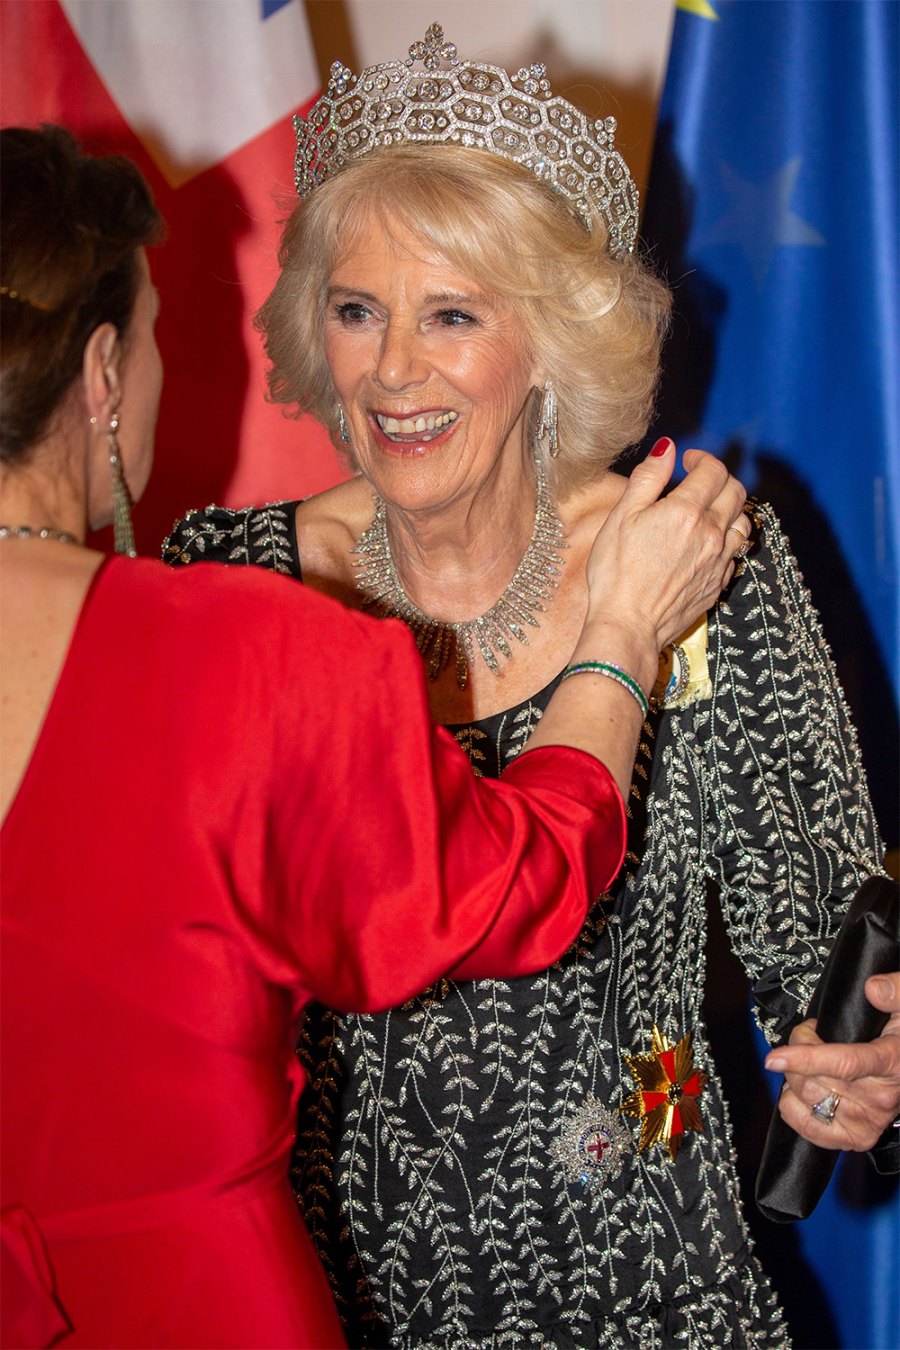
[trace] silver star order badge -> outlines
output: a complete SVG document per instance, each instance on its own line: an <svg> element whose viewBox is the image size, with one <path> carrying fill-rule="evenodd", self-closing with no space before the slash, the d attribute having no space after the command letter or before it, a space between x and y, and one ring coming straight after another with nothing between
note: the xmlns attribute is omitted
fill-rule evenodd
<svg viewBox="0 0 900 1350"><path fill-rule="evenodd" d="M561 1136L553 1144L553 1152L565 1171L568 1180L581 1183L584 1189L597 1190L608 1177L614 1176L620 1171L625 1155L634 1151L631 1136L622 1123L618 1114L611 1111L592 1094L588 1094L582 1106L566 1120Z"/></svg>

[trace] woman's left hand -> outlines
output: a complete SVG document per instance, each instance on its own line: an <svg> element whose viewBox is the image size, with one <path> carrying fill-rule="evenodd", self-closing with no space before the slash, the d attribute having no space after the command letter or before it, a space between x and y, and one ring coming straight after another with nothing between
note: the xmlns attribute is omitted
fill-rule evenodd
<svg viewBox="0 0 900 1350"><path fill-rule="evenodd" d="M785 1084L778 1106L783 1119L799 1134L822 1148L864 1151L871 1149L889 1124L900 1114L900 972L872 977L866 983L866 996L872 1005L891 1014L880 1036L871 1042L855 1044L824 1043L816 1034L814 1020L805 1021L793 1030L789 1045L769 1052L765 1068L786 1074ZM812 1113L812 1107L837 1092L841 1096L830 1124Z"/></svg>

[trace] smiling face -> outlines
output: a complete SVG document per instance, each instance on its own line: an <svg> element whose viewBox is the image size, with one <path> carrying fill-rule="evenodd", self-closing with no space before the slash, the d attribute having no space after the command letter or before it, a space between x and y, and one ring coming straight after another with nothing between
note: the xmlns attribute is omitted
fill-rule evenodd
<svg viewBox="0 0 900 1350"><path fill-rule="evenodd" d="M470 498L487 484L527 472L526 421L531 390L540 380L524 348L510 303L489 294L404 229L386 230L371 220L338 258L329 280L325 317L325 350L334 385L349 426L352 448L359 468L386 501L405 511L438 511Z"/></svg>

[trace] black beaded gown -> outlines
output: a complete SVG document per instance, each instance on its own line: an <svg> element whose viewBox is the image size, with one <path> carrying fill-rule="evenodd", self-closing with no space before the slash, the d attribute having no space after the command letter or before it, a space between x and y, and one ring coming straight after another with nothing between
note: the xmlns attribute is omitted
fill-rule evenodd
<svg viewBox="0 0 900 1350"><path fill-rule="evenodd" d="M760 507L753 551L708 620L705 664L673 706L651 712L641 735L629 805L630 839L625 867L612 893L600 897L575 947L547 973L514 981L444 982L412 1003L382 1015L340 1017L322 1008L306 1023L300 1045L312 1079L301 1109L296 1193L330 1277L351 1345L463 1347L745 1347L773 1350L790 1344L779 1308L754 1255L740 1206L728 1117L701 1013L706 967L707 892L718 897L732 944L752 980L757 1016L769 1040L777 1040L804 1009L848 900L863 877L880 869L881 849L853 730L819 622L786 541L770 509ZM299 576L292 502L259 510L194 512L178 525L163 554L172 563L209 559L259 564ZM498 715L453 730L479 773L497 776L523 746L555 687L554 681L530 699Z"/></svg>

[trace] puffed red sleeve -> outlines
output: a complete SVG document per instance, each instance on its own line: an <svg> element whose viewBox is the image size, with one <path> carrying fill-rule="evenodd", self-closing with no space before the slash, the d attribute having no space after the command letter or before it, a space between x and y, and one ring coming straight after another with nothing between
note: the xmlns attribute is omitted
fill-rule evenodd
<svg viewBox="0 0 900 1350"><path fill-rule="evenodd" d="M624 810L619 792L608 771L592 757L568 747L546 747L522 754L499 782L474 778L466 757L447 732L431 725L419 656L405 628L352 614L314 596L315 652L284 650L279 664L297 677L286 682L274 774L266 872L282 929L310 996L344 1010L373 1011L404 1001L450 970L469 978L523 975L551 964L576 939L591 900L607 888L622 863L625 836Z"/></svg>

